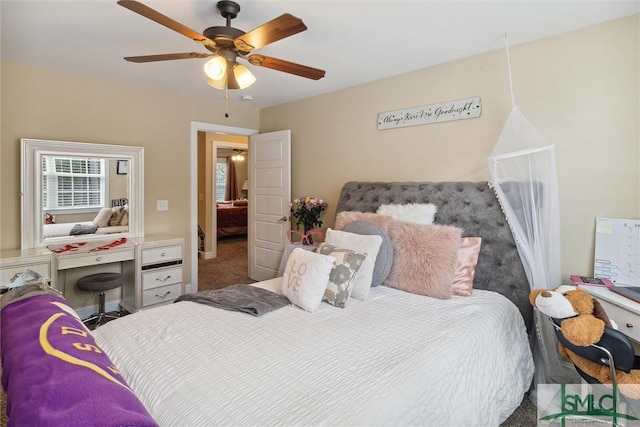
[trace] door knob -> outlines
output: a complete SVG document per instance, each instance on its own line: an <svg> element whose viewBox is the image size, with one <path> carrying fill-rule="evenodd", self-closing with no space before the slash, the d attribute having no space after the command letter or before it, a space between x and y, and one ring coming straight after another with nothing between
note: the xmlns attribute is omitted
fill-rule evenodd
<svg viewBox="0 0 640 427"><path fill-rule="evenodd" d="M284 216L277 221L287 222L288 221L288 217L286 216Z"/></svg>

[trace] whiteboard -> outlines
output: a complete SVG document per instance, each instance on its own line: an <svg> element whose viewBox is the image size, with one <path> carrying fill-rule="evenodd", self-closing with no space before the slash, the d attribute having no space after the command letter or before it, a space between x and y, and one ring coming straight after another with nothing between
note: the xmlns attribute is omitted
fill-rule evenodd
<svg viewBox="0 0 640 427"><path fill-rule="evenodd" d="M609 218L597 217L596 222L596 232L594 266L594 277L607 278L613 281L618 285L631 286L640 286L640 219L631 219Z"/></svg>

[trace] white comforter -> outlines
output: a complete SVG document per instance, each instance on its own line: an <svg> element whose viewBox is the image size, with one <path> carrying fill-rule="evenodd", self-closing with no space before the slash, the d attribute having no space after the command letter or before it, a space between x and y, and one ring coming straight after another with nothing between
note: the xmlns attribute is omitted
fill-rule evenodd
<svg viewBox="0 0 640 427"><path fill-rule="evenodd" d="M350 425L495 426L505 420L519 404L531 382L534 368L523 320L517 308L503 296L493 292L474 290L473 296L439 300L381 286L372 289L368 301L351 300L344 310L323 303L317 312L309 313L293 306L287 306L258 318L242 313L226 311L191 302L181 302L133 314L109 323L94 331L95 337L155 419L162 425L202 426L237 425ZM278 288L280 278L256 284L268 288Z"/></svg>

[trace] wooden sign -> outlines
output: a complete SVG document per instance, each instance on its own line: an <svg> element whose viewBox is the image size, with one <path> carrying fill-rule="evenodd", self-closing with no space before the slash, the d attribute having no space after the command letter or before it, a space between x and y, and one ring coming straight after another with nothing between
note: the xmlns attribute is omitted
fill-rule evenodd
<svg viewBox="0 0 640 427"><path fill-rule="evenodd" d="M401 110L379 113L377 123L379 130L419 125L474 118L480 117L481 111L481 106L480 97L476 97L466 99L446 102Z"/></svg>

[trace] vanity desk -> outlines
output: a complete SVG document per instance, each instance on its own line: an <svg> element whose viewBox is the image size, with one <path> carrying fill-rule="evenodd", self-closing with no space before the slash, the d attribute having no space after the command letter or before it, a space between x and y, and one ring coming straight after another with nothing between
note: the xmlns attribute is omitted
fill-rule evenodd
<svg viewBox="0 0 640 427"><path fill-rule="evenodd" d="M94 312L97 301L94 295L89 296L76 288L75 284L80 277L97 272L116 272L125 275L125 283L122 289L107 291L107 311L116 310L120 306L130 313L172 302L184 293L183 270L184 239L167 236L148 236L128 239L126 243L107 249L90 252L72 251L55 253L46 248L5 251L0 252L0 283L4 288L16 274L31 269L50 281L51 286L63 293L65 297L82 318L88 317Z"/></svg>
<svg viewBox="0 0 640 427"><path fill-rule="evenodd" d="M184 293L183 274L184 239L173 236L144 235L144 148L135 146L21 138L21 211L22 215L21 236L21 248L32 248L0 253L0 285L6 287L14 275L30 268L51 281L51 286L61 292L69 304L83 319L91 316L96 310L98 299L95 293L82 291L75 285L81 277L98 273L117 273L124 276L124 286L105 291L107 312L122 309L131 313L171 302ZM67 189L61 192L53 191L59 188ZM78 191L70 182L77 183Z"/></svg>
<svg viewBox="0 0 640 427"><path fill-rule="evenodd" d="M0 288L4 291L6 287L16 275L27 270L31 270L37 273L49 282L50 286L55 287L55 280L56 276L53 272L52 267L52 254L47 248L36 248L32 249L26 249L8 250L0 251Z"/></svg>
<svg viewBox="0 0 640 427"><path fill-rule="evenodd" d="M183 270L184 238L172 238L165 236L148 236L135 239L136 243L135 248L134 273L135 277L134 286L125 286L122 293L121 305L126 311L133 312L173 302L176 298L184 293Z"/></svg>

